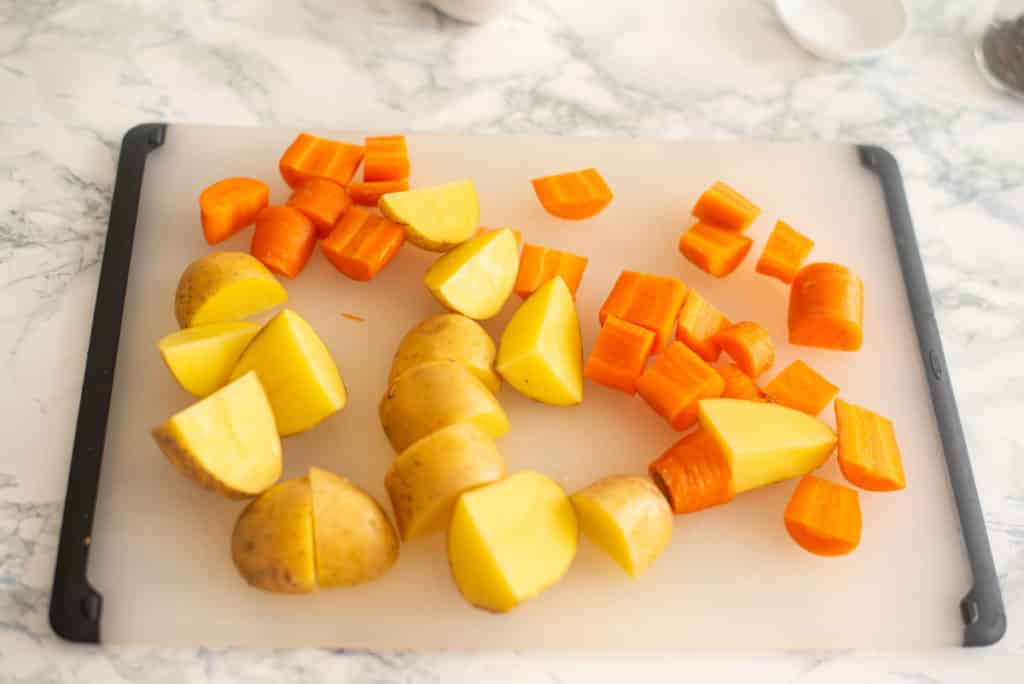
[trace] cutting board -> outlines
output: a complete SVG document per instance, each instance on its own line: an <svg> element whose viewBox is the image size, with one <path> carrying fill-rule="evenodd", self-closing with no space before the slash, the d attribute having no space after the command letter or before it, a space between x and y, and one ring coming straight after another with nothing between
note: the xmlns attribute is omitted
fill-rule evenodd
<svg viewBox="0 0 1024 684"><path fill-rule="evenodd" d="M201 237L196 199L206 185L227 176L252 176L270 183L272 204L289 196L276 162L297 131L172 125L141 127L126 136L101 284L61 549L63 563L83 560L78 583L56 577L54 627L72 639L171 645L370 648L375 649L559 649L606 651L663 651L699 648L899 648L969 643L963 620L990 621L990 604L974 602L961 614L960 601L972 587L972 566L978 542L962 531L947 465L950 447L948 406L932 403L936 358L915 331L916 306L930 309L919 271L904 285L906 268L920 268L908 224L895 231L890 219L906 222L902 198L884 190L877 170L896 168L883 150L846 145L668 142L659 140L415 134L408 138L415 187L472 177L479 193L482 224L520 229L526 241L573 251L591 259L577 299L585 351L598 334L597 311L621 269L636 269L682 278L734 320L760 321L776 340L776 363L765 379L800 357L842 388L841 396L893 418L909 483L904 493L861 493L864 522L861 548L848 557L829 559L809 555L790 540L781 521L793 481L744 494L728 505L676 518L671 545L645 575L633 581L585 538L565 580L506 616L473 609L461 598L448 573L444 534L408 543L391 573L370 584L300 596L273 595L250 588L237 576L229 555L230 532L243 504L214 496L181 477L154 446L149 429L191 402L162 364L155 342L176 328L172 295L185 265L210 250ZM436 255L407 246L378 278L367 284L346 280L317 252L300 278L287 284L291 306L312 323L332 352L348 386L349 406L310 432L284 439L285 477L301 476L313 465L342 473L388 506L382 478L393 456L376 417L392 354L406 329L440 309L420 281ZM609 473L638 473L680 437L641 401L587 382L583 405L563 409L533 403L506 386L499 395L513 428L499 441L510 471L532 468L553 476L569 493ZM843 261L864 278L866 292L864 348L856 354L792 347L786 343L787 287L754 272L754 264L776 219L782 218L817 241L811 259ZM714 179L726 179L764 209L749 232L756 245L737 273L718 281L683 260L675 246L696 198ZM589 166L598 167L616 194L611 206L583 223L557 220L540 209L528 178ZM515 296L486 327L496 338L520 301ZM66 610L81 612L92 627L80 633L68 628ZM92 465L100 475L93 522L87 492ZM365 131L313 131L333 138L360 141ZM248 230L218 248L248 250ZM819 473L841 481L834 457ZM109 390L109 416L101 393L89 394L90 386ZM982 565L991 561L982 527ZM83 544L83 514L94 525ZM834 426L831 407L821 417Z"/></svg>

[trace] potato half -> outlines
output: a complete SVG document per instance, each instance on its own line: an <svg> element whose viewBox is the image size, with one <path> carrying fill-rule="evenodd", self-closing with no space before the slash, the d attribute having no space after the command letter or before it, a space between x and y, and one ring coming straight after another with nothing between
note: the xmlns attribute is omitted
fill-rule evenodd
<svg viewBox="0 0 1024 684"><path fill-rule="evenodd" d="M500 388L501 381L494 370L496 347L490 336L476 321L457 313L443 313L425 319L409 331L401 341L393 359L388 381L389 387L408 370L427 363L439 361L450 361L462 364L469 370L495 394Z"/></svg>
<svg viewBox="0 0 1024 684"><path fill-rule="evenodd" d="M191 263L180 276L175 298L175 312L178 323L183 328L206 324L240 320L287 302L287 292L272 273L258 260L249 254L241 252L216 252L204 256Z"/></svg>

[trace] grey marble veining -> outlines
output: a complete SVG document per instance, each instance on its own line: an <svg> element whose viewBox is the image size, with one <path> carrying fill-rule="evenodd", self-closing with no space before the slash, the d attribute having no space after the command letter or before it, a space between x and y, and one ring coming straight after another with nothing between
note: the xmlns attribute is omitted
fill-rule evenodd
<svg viewBox="0 0 1024 684"><path fill-rule="evenodd" d="M5 448L0 456L0 682L445 681L611 681L701 677L715 681L806 682L1024 682L1024 439L1018 429L1024 397L1024 107L989 91L973 67L967 28L977 17L977 2L913 0L913 30L898 52L871 65L841 66L816 61L788 41L767 0L694 3L654 0L637 3L600 3L584 0L526 0L489 25L469 28L410 0L203 1L126 3L109 0L0 1L0 416ZM998 647L973 652L686 655L651 658L498 653L469 655L376 655L305 651L278 652L77 648L60 643L48 630L46 611L70 448L120 135L144 120L393 129L614 134L725 139L840 140L884 143L900 158L1010 616L1010 631Z"/></svg>

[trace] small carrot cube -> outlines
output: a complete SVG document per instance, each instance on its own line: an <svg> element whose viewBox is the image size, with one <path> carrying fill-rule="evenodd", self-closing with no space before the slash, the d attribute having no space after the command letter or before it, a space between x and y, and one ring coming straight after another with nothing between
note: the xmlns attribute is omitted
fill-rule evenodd
<svg viewBox="0 0 1024 684"><path fill-rule="evenodd" d="M221 180L208 187L201 193L199 201L201 222L205 238L210 245L217 244L227 239L254 222L258 214L269 205L269 189L266 184L256 179L236 177Z"/></svg>
<svg viewBox="0 0 1024 684"><path fill-rule="evenodd" d="M609 315L599 333L593 349L584 367L584 376L598 383L631 395L636 393L636 382L643 372L652 349L655 337L654 333L642 327Z"/></svg>
<svg viewBox="0 0 1024 684"><path fill-rule="evenodd" d="M542 206L552 215L567 219L584 219L595 215L604 209L612 200L613 194L605 181L596 169L592 168L533 179L532 184L536 195Z"/></svg>
<svg viewBox="0 0 1024 684"><path fill-rule="evenodd" d="M623 271L620 275L599 312L599 321L602 325L610 314L653 331L656 336L653 353L660 353L673 338L679 313L687 292L686 286L678 279L631 271Z"/></svg>
<svg viewBox="0 0 1024 684"><path fill-rule="evenodd" d="M697 421L697 404L700 399L720 396L724 388L724 381L717 371L682 343L677 341L672 343L642 374L636 384L638 393L657 413L663 417L678 431L686 430Z"/></svg>
<svg viewBox="0 0 1024 684"><path fill-rule="evenodd" d="M756 323L745 321L726 327L714 336L714 340L733 360L742 371L752 378L756 378L771 366L774 361L774 349L769 333L763 327Z"/></svg>
<svg viewBox="0 0 1024 684"><path fill-rule="evenodd" d="M311 220L295 208L287 206L272 206L263 210L256 219L250 250L252 255L265 264L270 270L292 279L298 276L308 261L316 244L317 231Z"/></svg>
<svg viewBox="0 0 1024 684"><path fill-rule="evenodd" d="M344 187L350 182L363 158L365 149L361 146L322 138L306 133L300 133L279 160L279 169L283 179L290 187L295 188L303 181L312 177L326 178Z"/></svg>
<svg viewBox="0 0 1024 684"><path fill-rule="evenodd" d="M741 232L747 229L760 213L760 209L748 199L726 184L720 181L716 181L698 199L691 213L703 222L709 223L731 231Z"/></svg>
<svg viewBox="0 0 1024 684"><path fill-rule="evenodd" d="M804 261L811 251L814 245L812 240L795 230L783 221L777 221L767 241L755 268L758 273L776 278L786 284L791 283Z"/></svg>
<svg viewBox="0 0 1024 684"><path fill-rule="evenodd" d="M851 553L859 544L861 539L862 521L858 492L851 488L808 474L801 479L793 493L784 513L785 526L792 538L803 548L813 554L824 556L836 556Z"/></svg>
<svg viewBox="0 0 1024 684"><path fill-rule="evenodd" d="M376 207L382 195L389 193L409 190L408 180L402 179L401 180L353 182L348 185L348 194L354 204Z"/></svg>
<svg viewBox="0 0 1024 684"><path fill-rule="evenodd" d="M296 208L311 220L316 227L320 237L325 237L330 233L338 219L350 206L351 202L343 187L332 181L324 178L314 177L302 181L293 191L286 205Z"/></svg>
<svg viewBox="0 0 1024 684"><path fill-rule="evenodd" d="M648 471L651 478L666 497L674 513L679 514L693 512L731 501L735 495L735 486L729 457L710 433L699 429L685 436L649 465Z"/></svg>
<svg viewBox="0 0 1024 684"><path fill-rule="evenodd" d="M788 314L789 340L790 344L848 351L860 350L863 339L863 316L864 298L863 283L858 276L845 266L833 263L812 263L800 270L791 284Z"/></svg>
<svg viewBox="0 0 1024 684"><path fill-rule="evenodd" d="M906 488L906 482L900 450L896 441L893 422L865 408L836 399L835 407L838 437L838 460L841 471L848 481L861 488L872 491L894 491Z"/></svg>
<svg viewBox="0 0 1024 684"><path fill-rule="evenodd" d="M321 242L321 249L330 262L343 274L357 281L368 281L374 278L381 269L389 263L405 242L406 232L402 226L383 217L369 212L361 207L353 206L343 216L329 236Z"/></svg>
<svg viewBox="0 0 1024 684"><path fill-rule="evenodd" d="M371 182L380 181L396 181L406 179L410 176L410 165L405 137L399 136L387 136L367 137L364 142L366 150L363 175L365 181Z"/></svg>
<svg viewBox="0 0 1024 684"><path fill-rule="evenodd" d="M556 276L561 276L574 297L579 286L589 259L570 253L551 249L527 243L523 249L514 291L522 298L526 298L544 284Z"/></svg>
<svg viewBox="0 0 1024 684"><path fill-rule="evenodd" d="M734 363L729 363L717 368L717 372L722 376L725 384L721 397L726 398L740 399L751 401L764 402L768 401L765 393L750 376L745 373Z"/></svg>
<svg viewBox="0 0 1024 684"><path fill-rule="evenodd" d="M696 290L691 288L688 293L680 314L677 331L677 339L683 342L706 361L713 362L718 359L721 349L713 338L722 329L732 323L715 307L700 295Z"/></svg>
<svg viewBox="0 0 1024 684"><path fill-rule="evenodd" d="M723 277L733 272L741 263L751 248L753 241L744 235L703 222L698 222L681 235L678 247L680 251L689 261L702 270L716 277Z"/></svg>
<svg viewBox="0 0 1024 684"><path fill-rule="evenodd" d="M765 386L764 392L774 402L816 416L823 410L839 391L839 387L834 385L802 361L798 360L790 364Z"/></svg>

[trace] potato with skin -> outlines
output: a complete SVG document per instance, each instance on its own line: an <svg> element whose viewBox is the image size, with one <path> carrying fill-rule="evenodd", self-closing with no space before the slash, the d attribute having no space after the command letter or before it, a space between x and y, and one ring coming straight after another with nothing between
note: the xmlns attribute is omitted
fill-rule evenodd
<svg viewBox="0 0 1024 684"><path fill-rule="evenodd" d="M642 574L667 546L671 538L673 522L672 512L665 498L655 485L646 477L629 475L617 475L602 479L577 492L571 498L581 530L629 574L635 578Z"/></svg>
<svg viewBox="0 0 1024 684"><path fill-rule="evenodd" d="M500 388L501 381L494 370L496 347L490 336L476 321L457 313L444 313L427 318L409 331L401 341L393 359L388 381L389 387L405 372L423 364L438 361L451 361L462 364L476 376L492 393L497 393Z"/></svg>
<svg viewBox="0 0 1024 684"><path fill-rule="evenodd" d="M447 426L458 423L469 422L477 425L494 439L508 432L509 424L505 412L487 387L461 364L450 362L436 362L413 368L402 375L390 388L380 404L379 413L382 426L394 450L400 454L417 441Z"/></svg>
<svg viewBox="0 0 1024 684"><path fill-rule="evenodd" d="M154 439L167 458L187 477L203 487L229 498L247 498L264 492L279 479L282 468L282 453L280 440L274 425L270 403L255 373L248 373L175 415L163 424L153 429Z"/></svg>
<svg viewBox="0 0 1024 684"><path fill-rule="evenodd" d="M392 463L385 477L385 483L395 514L402 539L407 541L447 527L456 500L462 492L499 480L504 476L504 460L490 436L473 423L459 423L441 429L419 440L399 455Z"/></svg>
<svg viewBox="0 0 1024 684"><path fill-rule="evenodd" d="M441 185L385 194L381 198L378 205L382 214L391 220L404 225L409 242L428 251L444 252L472 237L479 225L479 205L474 183L470 180L462 180Z"/></svg>
<svg viewBox="0 0 1024 684"><path fill-rule="evenodd" d="M241 252L215 252L204 256L191 263L180 276L175 297L175 314L179 325L183 328L213 323L241 320L287 302L287 292L272 273L258 260L249 254Z"/></svg>
<svg viewBox="0 0 1024 684"><path fill-rule="evenodd" d="M483 232L440 257L428 270L424 278L425 285L438 301L446 307L477 320L488 319L498 314L513 291L519 268L519 249L512 229Z"/></svg>
<svg viewBox="0 0 1024 684"><path fill-rule="evenodd" d="M245 348L261 328L252 322L237 321L209 324L180 330L163 337L158 343L158 348L165 363L183 389L198 397L204 397L221 388L229 381L232 371Z"/></svg>

